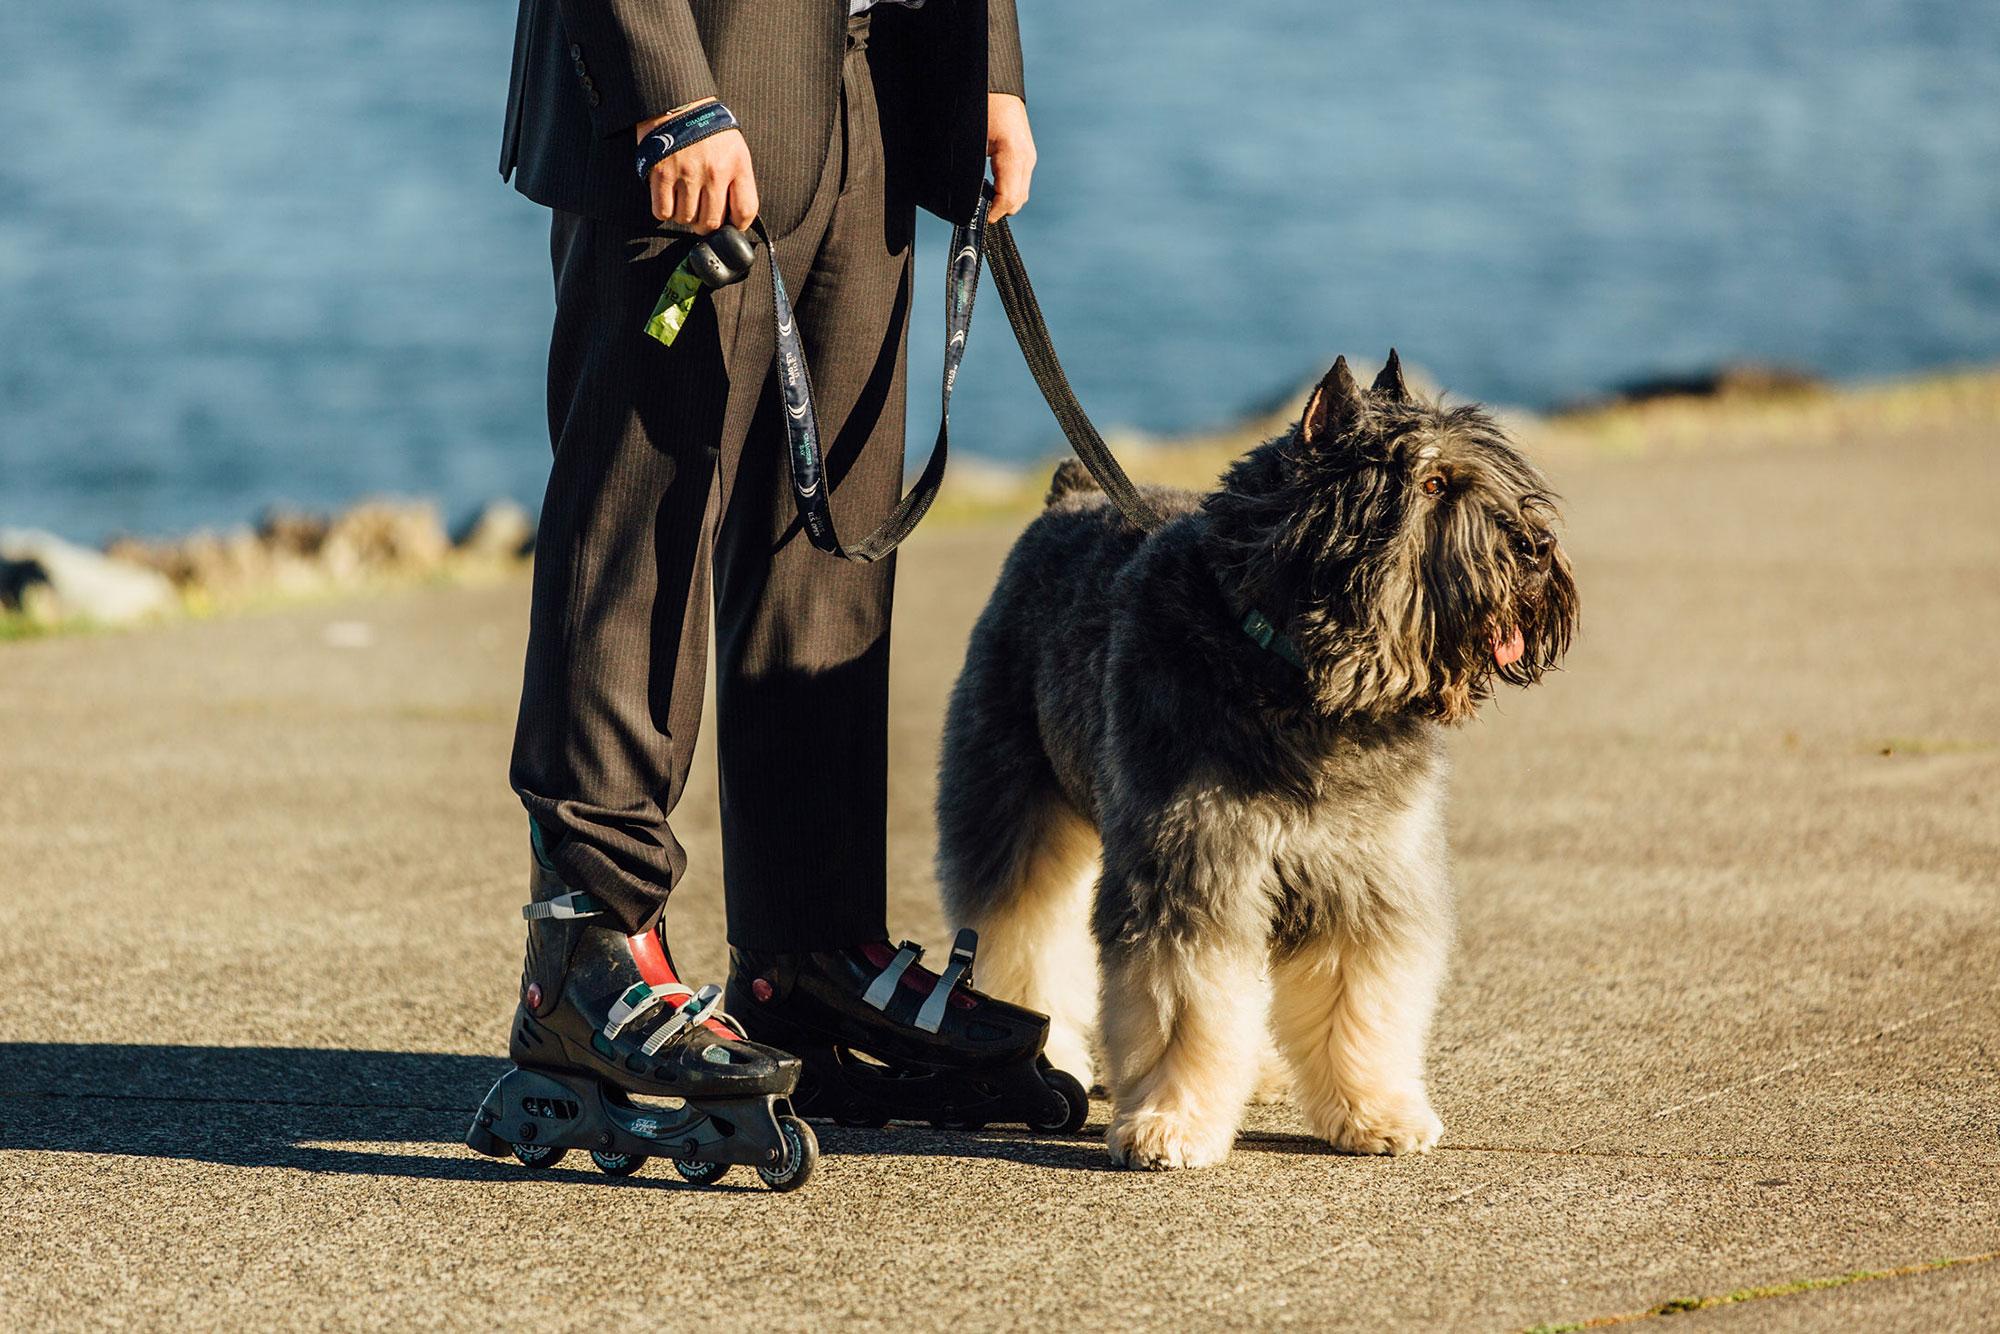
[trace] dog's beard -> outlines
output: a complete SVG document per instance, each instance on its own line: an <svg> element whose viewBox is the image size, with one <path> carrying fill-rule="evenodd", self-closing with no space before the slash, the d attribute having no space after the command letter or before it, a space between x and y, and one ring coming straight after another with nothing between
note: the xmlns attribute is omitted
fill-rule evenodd
<svg viewBox="0 0 2000 1334"><path fill-rule="evenodd" d="M1574 633L1578 609L1574 580L1567 554L1559 545L1551 548L1546 569L1533 572L1523 583L1512 612L1522 637L1521 651L1514 661L1500 664L1499 678L1515 686L1530 686L1559 664L1568 649Z"/></svg>
<svg viewBox="0 0 2000 1334"><path fill-rule="evenodd" d="M1390 546L1337 581L1346 591L1311 596L1294 621L1319 707L1330 716L1419 712L1449 723L1469 718L1502 681L1519 686L1532 685L1561 660L1572 635L1577 600L1567 557L1551 539L1542 558L1517 550L1517 534L1487 518L1447 522L1431 537L1406 529Z"/></svg>

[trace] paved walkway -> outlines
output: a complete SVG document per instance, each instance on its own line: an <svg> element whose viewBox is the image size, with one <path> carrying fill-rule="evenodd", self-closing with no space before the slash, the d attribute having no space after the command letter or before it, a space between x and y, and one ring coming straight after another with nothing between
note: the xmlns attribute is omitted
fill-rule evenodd
<svg viewBox="0 0 2000 1334"><path fill-rule="evenodd" d="M659 1171L614 1183L585 1168L539 1178L461 1148L464 1119L494 1073L518 970L522 824L503 783L526 588L446 589L135 633L0 645L0 1325L638 1327L1249 1327L1514 1329L1643 1312L1667 1302L1964 1257L1986 1258L1675 1316L1675 1328L1971 1328L2000 1316L2000 536L2000 429L1756 453L1564 464L1586 627L1568 673L1502 702L1455 741L1462 936L1432 1062L1446 1141L1422 1160L1359 1160L1323 1153L1284 1108L1261 1112L1226 1166L1158 1177L1113 1171L1096 1139L827 1129L822 1176L802 1194L690 1189ZM940 940L928 886L930 770L944 691L1008 534L963 529L922 534L904 558L892 875L898 931ZM697 973L721 967L713 765L705 761L682 824L697 869L674 906L674 936Z"/></svg>

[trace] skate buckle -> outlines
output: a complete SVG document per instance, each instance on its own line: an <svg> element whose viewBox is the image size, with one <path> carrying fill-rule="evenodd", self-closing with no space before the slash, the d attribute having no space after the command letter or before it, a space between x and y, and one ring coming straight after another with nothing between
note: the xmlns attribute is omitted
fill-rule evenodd
<svg viewBox="0 0 2000 1334"><path fill-rule="evenodd" d="M657 987L642 981L631 986L614 1002L601 1031L607 1041L615 1039L631 1022L665 1001L690 995L690 988L676 984L669 984Z"/></svg>
<svg viewBox="0 0 2000 1334"><path fill-rule="evenodd" d="M565 920L586 918L601 915L605 910L604 905L594 897L581 891L571 891L544 901L534 902L524 906L521 911L525 920L559 919Z"/></svg>
<svg viewBox="0 0 2000 1334"><path fill-rule="evenodd" d="M706 1020L718 1009L722 993L719 987L709 984L694 993L641 1045L641 1052L648 1056L655 1055L674 1036Z"/></svg>
<svg viewBox="0 0 2000 1334"><path fill-rule="evenodd" d="M881 1011L886 1011L905 972L922 957L923 947L906 939L901 944L897 954L865 991L862 998L864 1002Z"/></svg>
<svg viewBox="0 0 2000 1334"><path fill-rule="evenodd" d="M915 1027L935 1034L940 1031L952 993L960 985L970 986L977 944L977 933L970 927L960 929L955 938L950 961L916 1016Z"/></svg>

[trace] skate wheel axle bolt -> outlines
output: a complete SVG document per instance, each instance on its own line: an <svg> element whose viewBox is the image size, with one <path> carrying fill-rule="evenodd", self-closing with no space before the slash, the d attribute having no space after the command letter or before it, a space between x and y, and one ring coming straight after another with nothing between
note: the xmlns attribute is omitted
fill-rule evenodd
<svg viewBox="0 0 2000 1334"><path fill-rule="evenodd" d="M597 1137L600 1147L608 1150L612 1145L614 1141L612 1134L608 1131L603 1131Z"/></svg>
<svg viewBox="0 0 2000 1334"><path fill-rule="evenodd" d="M759 1003L767 1003L774 997L774 987L768 978L759 977L754 979L751 984L751 990L754 997Z"/></svg>
<svg viewBox="0 0 2000 1334"><path fill-rule="evenodd" d="M538 1136L538 1127L532 1122L527 1122L522 1125L519 1133L522 1140L533 1142Z"/></svg>

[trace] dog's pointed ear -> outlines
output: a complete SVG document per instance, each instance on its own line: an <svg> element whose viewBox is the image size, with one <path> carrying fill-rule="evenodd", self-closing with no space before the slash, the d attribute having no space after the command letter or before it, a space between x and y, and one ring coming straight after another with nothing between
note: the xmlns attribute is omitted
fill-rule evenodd
<svg viewBox="0 0 2000 1334"><path fill-rule="evenodd" d="M1363 406L1361 392L1342 355L1310 395L1302 418L1300 435L1303 442L1309 445L1324 443L1338 437L1357 419Z"/></svg>
<svg viewBox="0 0 2000 1334"><path fill-rule="evenodd" d="M1405 380L1397 351L1392 347L1389 351L1387 360L1371 387L1372 394L1389 401L1401 403L1410 401L1411 395Z"/></svg>

